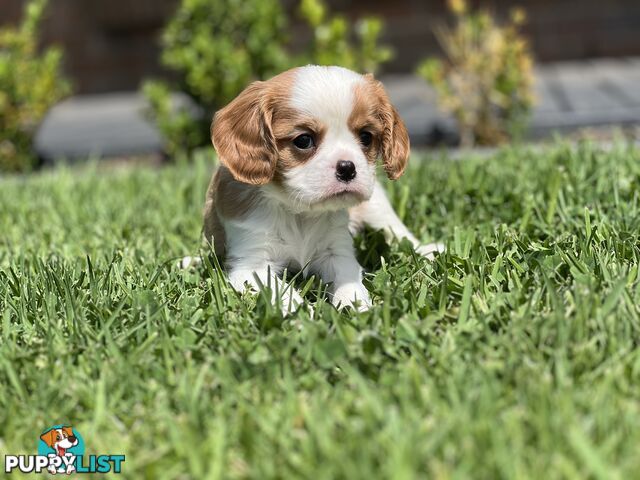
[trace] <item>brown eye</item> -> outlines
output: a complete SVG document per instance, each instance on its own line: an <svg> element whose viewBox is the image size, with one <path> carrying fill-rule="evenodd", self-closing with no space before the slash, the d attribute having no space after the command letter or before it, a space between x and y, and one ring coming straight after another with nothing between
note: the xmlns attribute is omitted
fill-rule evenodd
<svg viewBox="0 0 640 480"><path fill-rule="evenodd" d="M293 144L298 148L302 150L306 150L314 147L315 143L313 137L308 134L303 134L298 136L293 140Z"/></svg>
<svg viewBox="0 0 640 480"><path fill-rule="evenodd" d="M372 142L374 136L370 133L372 132L364 131L364 130L360 132L359 136L359 140L362 145L366 147L370 146Z"/></svg>

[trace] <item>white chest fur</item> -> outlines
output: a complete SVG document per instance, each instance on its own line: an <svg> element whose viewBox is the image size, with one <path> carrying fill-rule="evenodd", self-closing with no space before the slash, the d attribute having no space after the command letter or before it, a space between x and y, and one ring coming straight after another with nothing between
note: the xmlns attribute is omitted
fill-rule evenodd
<svg viewBox="0 0 640 480"><path fill-rule="evenodd" d="M223 222L227 238L228 260L230 265L262 263L266 261L277 269L290 266L307 271L320 261L333 253L344 254L352 251L352 242L348 229L349 217L347 211L292 213L276 202L266 201L259 205L246 217L240 220L231 220Z"/></svg>

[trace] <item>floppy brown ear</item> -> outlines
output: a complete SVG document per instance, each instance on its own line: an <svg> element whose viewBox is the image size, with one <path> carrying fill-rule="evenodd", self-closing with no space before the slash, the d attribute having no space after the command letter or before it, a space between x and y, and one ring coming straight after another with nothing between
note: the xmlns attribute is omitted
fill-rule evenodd
<svg viewBox="0 0 640 480"><path fill-rule="evenodd" d="M67 436L74 436L72 427L68 426L64 426L66 427L62 427L63 432L67 434Z"/></svg>
<svg viewBox="0 0 640 480"><path fill-rule="evenodd" d="M265 82L253 82L243 92L224 108L216 113L211 128L211 138L221 163L227 167L235 179L245 183L257 185L268 183L274 175L277 161L277 151L276 142L271 129L271 113L267 108L264 98Z"/></svg>
<svg viewBox="0 0 640 480"><path fill-rule="evenodd" d="M410 142L407 130L404 123L395 108L391 103L381 82L377 81L371 74L366 74L365 78L373 86L375 95L378 100L379 116L383 124L383 128L381 154L385 171L390 179L394 180L400 177L403 173L408 161L410 150Z"/></svg>
<svg viewBox="0 0 640 480"><path fill-rule="evenodd" d="M49 447L53 447L53 446L55 442L54 437L55 439L56 431L53 429L47 432L46 432L40 436L40 439L44 441Z"/></svg>
<svg viewBox="0 0 640 480"><path fill-rule="evenodd" d="M392 180L395 180L403 174L408 161L410 150L410 142L407 130L396 109L388 102L383 115L384 126L382 152L383 165L388 177Z"/></svg>

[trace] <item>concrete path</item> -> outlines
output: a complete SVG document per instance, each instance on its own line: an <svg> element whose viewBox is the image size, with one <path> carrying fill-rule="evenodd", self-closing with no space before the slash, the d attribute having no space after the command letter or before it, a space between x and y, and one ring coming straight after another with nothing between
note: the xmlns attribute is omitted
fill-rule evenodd
<svg viewBox="0 0 640 480"><path fill-rule="evenodd" d="M532 116L528 136L533 139L544 137L556 132L567 132L589 126L640 124L640 58L627 58L558 63L539 66L536 70L536 96L538 100ZM36 148L42 157L50 160L60 158L84 158L90 156L121 156L161 152L162 141L154 126L144 118L145 101L137 92L89 96L77 96L64 101L52 109L36 135ZM414 145L427 145L436 142L453 143L457 135L454 121L438 111L434 92L416 75L387 75L382 78L394 103L405 120ZM184 97L177 97L175 101L184 102Z"/></svg>
<svg viewBox="0 0 640 480"><path fill-rule="evenodd" d="M68 99L55 106L49 113L42 124L36 136L36 149L41 157L50 160L61 158L84 158L94 156L114 156L142 154L160 151L162 143L158 131L145 118L145 101L137 92L96 95L77 96Z"/></svg>

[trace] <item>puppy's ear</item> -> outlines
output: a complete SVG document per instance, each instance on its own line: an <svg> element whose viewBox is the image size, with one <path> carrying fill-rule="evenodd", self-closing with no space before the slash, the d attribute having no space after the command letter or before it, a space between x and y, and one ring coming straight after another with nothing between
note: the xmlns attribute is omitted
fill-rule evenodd
<svg viewBox="0 0 640 480"><path fill-rule="evenodd" d="M395 180L402 175L408 162L410 150L410 143L408 133L406 128L396 109L389 103L386 116L383 138L383 148L382 152L384 169L390 179Z"/></svg>
<svg viewBox="0 0 640 480"><path fill-rule="evenodd" d="M254 82L229 104L215 115L211 129L211 138L221 163L227 167L236 180L250 184L259 185L268 183L274 175L278 156L276 143L271 126L271 113L266 106L265 97L266 82Z"/></svg>
<svg viewBox="0 0 640 480"><path fill-rule="evenodd" d="M55 442L55 437L56 433L55 429L49 430L51 431L46 432L40 436L40 439L46 443L49 447L53 447L53 446Z"/></svg>
<svg viewBox="0 0 640 480"><path fill-rule="evenodd" d="M381 82L375 80L371 74L368 74L364 77L370 82L373 87L375 95L378 100L378 114L383 124L383 128L381 154L383 162L383 166L388 177L393 180L399 178L403 173L408 161L410 150L410 142L407 130L395 107L393 107Z"/></svg>
<svg viewBox="0 0 640 480"><path fill-rule="evenodd" d="M67 434L67 436L74 436L72 427L70 426L64 426L66 427L62 427L63 432Z"/></svg>

